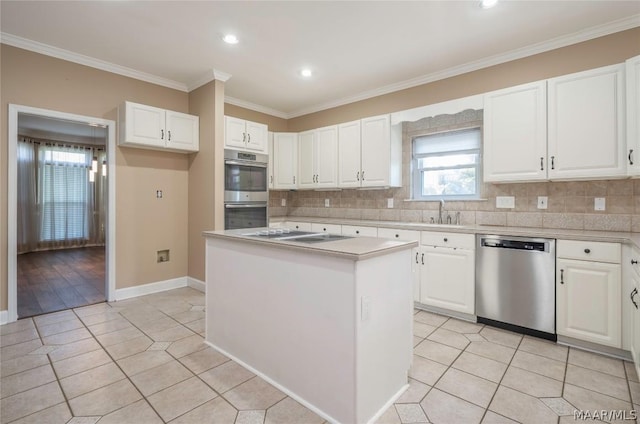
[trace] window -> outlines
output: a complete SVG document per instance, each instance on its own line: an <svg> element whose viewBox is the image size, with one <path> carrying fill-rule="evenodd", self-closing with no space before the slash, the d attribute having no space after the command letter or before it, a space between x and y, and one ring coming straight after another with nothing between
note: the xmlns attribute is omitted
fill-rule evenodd
<svg viewBox="0 0 640 424"><path fill-rule="evenodd" d="M412 198L417 200L456 199L479 199L479 184L481 180L480 169L480 144L481 132L479 128L461 130L415 137L412 142L412 176L413 180L412 193Z"/></svg>

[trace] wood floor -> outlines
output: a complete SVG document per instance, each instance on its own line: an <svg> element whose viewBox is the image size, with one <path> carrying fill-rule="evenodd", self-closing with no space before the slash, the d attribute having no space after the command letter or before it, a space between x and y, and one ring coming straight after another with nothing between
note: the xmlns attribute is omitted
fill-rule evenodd
<svg viewBox="0 0 640 424"><path fill-rule="evenodd" d="M18 317L23 318L61 310L83 306L105 301L105 247L90 247L82 248L28 253L17 256L17 291Z"/></svg>

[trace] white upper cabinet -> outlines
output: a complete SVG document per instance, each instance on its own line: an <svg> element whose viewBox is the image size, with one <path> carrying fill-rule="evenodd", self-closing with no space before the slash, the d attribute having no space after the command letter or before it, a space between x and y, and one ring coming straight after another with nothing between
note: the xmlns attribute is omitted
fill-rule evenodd
<svg viewBox="0 0 640 424"><path fill-rule="evenodd" d="M143 148L157 150L164 150L189 153L199 151L199 117L182 113L130 102L126 102L118 108L119 126L119 133L118 144L122 146Z"/></svg>
<svg viewBox="0 0 640 424"><path fill-rule="evenodd" d="M547 172L546 167L547 157L546 86L546 81L539 81L488 93L484 97L484 153L483 158L484 180L488 182L515 181L534 181L547 179Z"/></svg>
<svg viewBox="0 0 640 424"><path fill-rule="evenodd" d="M300 133L298 134L298 171L299 177L298 188L302 189L307 188L326 188L337 187L338 177L338 130L337 126L331 126Z"/></svg>
<svg viewBox="0 0 640 424"><path fill-rule="evenodd" d="M360 187L361 157L360 151L361 147L361 125L360 120L349 122L338 125L338 173L339 181L338 186L344 188Z"/></svg>
<svg viewBox="0 0 640 424"><path fill-rule="evenodd" d="M640 55L626 61L626 74L627 124L627 160L628 174L632 176L640 176Z"/></svg>
<svg viewBox="0 0 640 424"><path fill-rule="evenodd" d="M401 128L398 124L394 129L390 124L390 115L381 115L339 125L338 134L339 154L338 152L339 187L396 187L401 186L401 159L402 149Z"/></svg>
<svg viewBox="0 0 640 424"><path fill-rule="evenodd" d="M273 163L274 189L293 189L297 188L298 148L298 133L273 133L273 153L270 159Z"/></svg>
<svg viewBox="0 0 640 424"><path fill-rule="evenodd" d="M366 118L361 120L361 171L360 178L362 187L399 186L401 185L400 165L397 160L401 158L401 137L392 137L390 121L390 115L383 115L374 117Z"/></svg>
<svg viewBox="0 0 640 424"><path fill-rule="evenodd" d="M627 155L624 140L624 65L620 64L595 69L559 77L548 80L548 174L551 179L589 179L625 176Z"/></svg>
<svg viewBox="0 0 640 424"><path fill-rule="evenodd" d="M232 117L225 116L225 134L224 138L225 142L225 148L253 151L267 154L268 150L268 126L266 125Z"/></svg>

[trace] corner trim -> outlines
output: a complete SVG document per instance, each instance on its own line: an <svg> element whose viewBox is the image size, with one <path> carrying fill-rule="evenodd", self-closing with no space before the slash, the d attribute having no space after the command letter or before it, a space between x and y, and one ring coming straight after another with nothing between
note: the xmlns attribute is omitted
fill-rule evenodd
<svg viewBox="0 0 640 424"><path fill-rule="evenodd" d="M192 277L186 277L187 279L187 286L204 293L206 292L206 286L205 282L202 281Z"/></svg>
<svg viewBox="0 0 640 424"><path fill-rule="evenodd" d="M0 312L0 325L3 325L9 323L9 315L8 310L3 310L1 311Z"/></svg>
<svg viewBox="0 0 640 424"><path fill-rule="evenodd" d="M115 301L123 300L145 295L156 293L173 289L185 287L188 285L187 281L188 277L180 277L178 278L161 281L130 287L115 290Z"/></svg>

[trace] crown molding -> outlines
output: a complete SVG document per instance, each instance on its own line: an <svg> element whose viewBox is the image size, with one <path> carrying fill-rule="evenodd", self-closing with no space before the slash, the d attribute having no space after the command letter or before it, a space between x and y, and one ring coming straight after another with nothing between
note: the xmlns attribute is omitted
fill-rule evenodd
<svg viewBox="0 0 640 424"><path fill-rule="evenodd" d="M284 119L288 119L291 117L290 114L274 109L253 103L232 97L228 96L225 96L225 103L227 103L247 109L266 114L280 118Z"/></svg>
<svg viewBox="0 0 640 424"><path fill-rule="evenodd" d="M214 68L208 71L200 78L194 81L187 86L187 91L190 92L214 80L218 80L222 82L225 82L233 76L230 74Z"/></svg>
<svg viewBox="0 0 640 424"><path fill-rule="evenodd" d="M147 82L158 85L177 90L187 92L187 86L182 83L111 63L38 42L3 32L0 32L0 43L71 62L101 70Z"/></svg>
<svg viewBox="0 0 640 424"><path fill-rule="evenodd" d="M323 103L293 111L286 114L289 119L325 110L414 87L500 64L575 44L630 29L640 26L640 13L631 16L570 34L500 54L474 61L465 64L400 82L392 84L333 101Z"/></svg>

